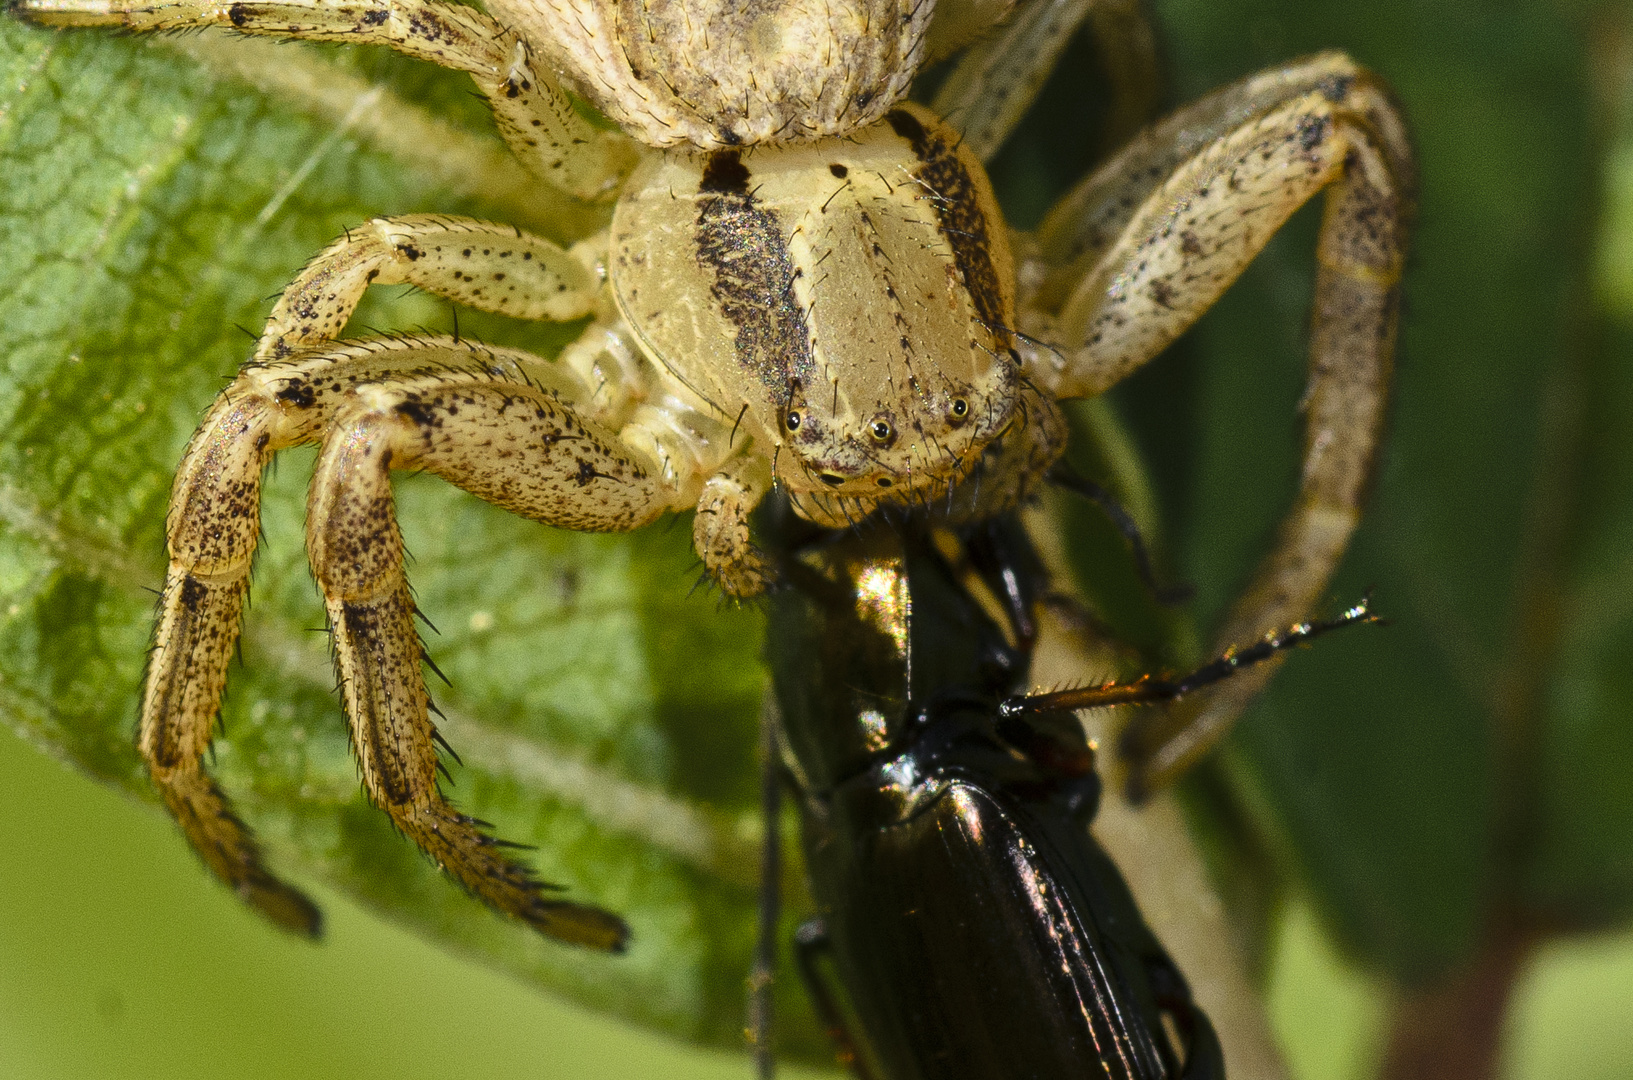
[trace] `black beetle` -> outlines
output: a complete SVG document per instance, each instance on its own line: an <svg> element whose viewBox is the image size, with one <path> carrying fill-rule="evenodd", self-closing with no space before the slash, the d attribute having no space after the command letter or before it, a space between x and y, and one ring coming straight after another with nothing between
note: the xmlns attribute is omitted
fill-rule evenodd
<svg viewBox="0 0 1633 1080"><path fill-rule="evenodd" d="M1032 614L1048 580L1018 520L1003 517L965 532L934 535L913 520L873 524L785 545L785 589L772 600L767 647L779 709L766 744L781 780L798 798L806 866L818 913L795 937L800 967L844 1058L860 1077L901 1080L1097 1077L1134 1080L1223 1078L1223 1053L1210 1022L1192 1000L1184 979L1141 916L1122 876L1088 830L1101 794L1092 749L1071 709L1177 697L1337 626L1372 620L1363 603L1332 622L1303 625L1225 656L1185 677L1100 685L1048 695L1025 695L1034 633Z"/></svg>

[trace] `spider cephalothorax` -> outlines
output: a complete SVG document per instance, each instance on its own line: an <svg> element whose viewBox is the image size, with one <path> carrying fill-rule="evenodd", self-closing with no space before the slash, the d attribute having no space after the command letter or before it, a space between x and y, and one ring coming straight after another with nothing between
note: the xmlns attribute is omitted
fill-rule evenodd
<svg viewBox="0 0 1633 1080"><path fill-rule="evenodd" d="M741 416L738 434L774 451L775 475L801 511L829 523L819 506L843 505L849 517L863 516L879 502L906 502L968 475L985 447L1014 421L1020 355L1014 349L1013 271L1007 236L979 161L958 146L957 135L920 107L902 106L847 139L655 155L631 177L614 213L608 274L621 314L644 348L720 416Z"/></svg>
<svg viewBox="0 0 1633 1080"><path fill-rule="evenodd" d="M1320 244L1303 485L1273 552L1220 633L1236 643L1303 618L1322 591L1355 526L1387 396L1412 165L1401 122L1385 90L1343 55L1319 55L1226 88L1145 131L1064 198L1033 237L1010 234L982 168L1094 1L1019 4L978 0L491 0L492 16L447 0L172 0L14 0L14 10L35 22L154 30L223 26L246 34L379 44L472 75L516 155L564 202L612 204L606 229L569 249L507 225L429 214L378 219L350 229L311 261L280 296L250 361L209 412L178 470L167 526L170 562L142 708L139 747L165 800L211 868L278 923L314 932L316 909L266 870L254 842L202 767L247 596L263 468L281 448L318 443L306 546L332 626L342 693L369 797L459 881L494 905L565 941L617 949L627 933L616 915L556 899L443 796L390 478L394 470L425 470L518 513L568 529L622 530L695 508L694 546L725 593L755 595L773 574L750 540L749 514L775 484L810 521L839 526L890 505L923 506L955 520L997 514L1024 500L1065 446L1058 399L1095 395L1159 352L1215 300L1299 204L1329 191ZM366 288L412 284L464 305L525 319L592 319L555 361L455 337L340 338ZM1238 679L1146 750L1144 767L1165 774L1214 739L1269 672ZM927 109L904 101L918 66L981 35Z"/></svg>

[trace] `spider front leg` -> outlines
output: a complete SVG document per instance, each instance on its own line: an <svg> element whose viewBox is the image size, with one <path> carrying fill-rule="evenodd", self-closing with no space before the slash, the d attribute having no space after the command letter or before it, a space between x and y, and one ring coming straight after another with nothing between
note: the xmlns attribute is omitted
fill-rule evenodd
<svg viewBox="0 0 1633 1080"><path fill-rule="evenodd" d="M275 451L323 438L309 508L308 547L330 618L345 704L369 795L397 825L473 893L558 939L599 948L618 948L626 932L620 919L597 909L547 898L526 868L504 857L475 821L455 811L437 791L435 739L389 485L392 468L426 469L510 510L548 523L582 530L634 528L665 510L673 499L646 462L607 430L563 404L572 380L528 354L445 339L346 342L281 363L251 365L217 402L182 462L168 525L172 555L143 705L140 747L167 802L211 869L259 909L287 928L316 932L316 910L264 868L252 838L201 769L235 643L257 531L261 473Z"/></svg>
<svg viewBox="0 0 1633 1080"><path fill-rule="evenodd" d="M313 259L282 293L254 350L256 361L280 360L304 348L335 339L343 330L366 289L372 285L409 284L481 310L529 320L571 320L591 313L599 281L590 269L559 246L509 226L460 217L432 215L378 218L348 232Z"/></svg>
<svg viewBox="0 0 1633 1080"><path fill-rule="evenodd" d="M538 66L525 39L472 6L435 0L276 0L222 3L205 0L165 0L151 4L126 0L11 0L9 8L30 21L51 26L115 26L137 31L173 31L215 26L246 34L309 40L384 45L415 58L469 73L494 110L499 129L521 161L541 177L582 198L607 198L638 160L639 148L625 134L596 128L577 113L567 95Z"/></svg>
<svg viewBox="0 0 1633 1080"><path fill-rule="evenodd" d="M1168 138L1139 140L1064 202L1093 220L1076 224L1052 214L1039 239L1054 264L1039 292L1045 306L1059 305L1036 329L1067 348L1052 356L1034 349L1028 366L1061 398L1096 395L1162 350L1215 301L1294 211L1321 190L1328 191L1318 248L1301 489L1270 555L1230 612L1218 637L1220 649L1247 644L1310 615L1349 543L1375 460L1388 398L1399 304L1399 288L1415 181L1412 155L1396 105L1376 79L1344 57L1330 53L1235 86L1158 125ZM1272 675L1273 662L1181 703L1152 723L1131 729L1127 744L1136 788L1163 784L1213 745ZM1181 133L1193 140L1190 153L1153 175L1161 146L1186 145ZM1108 245L1096 231L1116 224Z"/></svg>
<svg viewBox="0 0 1633 1080"><path fill-rule="evenodd" d="M295 361L251 365L220 397L191 443L175 480L167 529L171 557L144 693L138 746L169 808L209 868L279 925L314 935L320 923L315 907L266 871L253 838L202 769L240 624L258 530L261 473L277 449L318 440L341 395L419 364L461 364L490 372L497 364L525 383L557 382L570 394L578 389L567 374L533 360L465 344L443 349L422 343L400 342L349 346ZM593 307L596 276L557 246L506 227L466 219L419 216L376 220L344 237L314 259L282 296L257 347L258 358L277 358L326 342L342 329L368 284L409 283L487 309L527 318L573 318ZM488 868L514 895L526 872L503 874ZM480 835L466 825L462 843ZM506 910L519 907L513 894Z"/></svg>
<svg viewBox="0 0 1633 1080"><path fill-rule="evenodd" d="M403 549L395 518L390 476L393 469L424 469L511 511L560 527L599 531L632 529L648 522L666 507L657 479L614 436L579 418L552 393L483 373L405 375L360 387L334 417L313 475L307 522L307 550L329 614L342 693L366 789L397 826L470 891L554 938L597 948L621 948L626 932L620 919L598 910L547 899L526 869L502 856L476 822L451 808L438 791L435 749L413 601L403 569Z"/></svg>

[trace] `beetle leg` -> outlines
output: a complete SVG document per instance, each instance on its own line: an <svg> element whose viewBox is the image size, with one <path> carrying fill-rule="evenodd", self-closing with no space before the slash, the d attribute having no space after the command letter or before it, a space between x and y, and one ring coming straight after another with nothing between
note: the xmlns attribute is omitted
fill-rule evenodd
<svg viewBox="0 0 1633 1080"><path fill-rule="evenodd" d="M1305 618L1325 588L1354 530L1379 443L1391 376L1402 267L1414 185L1411 154L1395 104L1372 77L1342 57L1327 54L1259 82L1282 87L1279 96L1250 81L1225 99L1260 106L1185 160L1136 209L1092 269L1067 290L1053 332L1068 347L1054 367L1036 353L1034 377L1063 397L1096 395L1159 352L1216 300L1294 210L1321 190L1328 190L1318 249L1302 486L1294 506L1281 524L1276 546L1218 632L1221 649ZM1161 785L1213 745L1271 676L1276 660L1185 703L1135 730L1129 746L1137 786Z"/></svg>
<svg viewBox="0 0 1633 1080"><path fill-rule="evenodd" d="M241 33L298 39L384 45L409 56L470 74L493 108L502 134L528 168L577 196L588 198L609 195L637 161L638 148L626 135L596 128L577 113L567 95L547 76L542 79L525 43L493 18L469 6L437 0L277 0L223 3L183 0L144 3L127 0L14 0L13 9L30 21L53 26L115 26L136 31L187 30L215 25Z"/></svg>
<svg viewBox="0 0 1633 1080"><path fill-rule="evenodd" d="M1011 634L1021 650L1029 654L1035 643L1038 631L1037 608L1042 599L1041 588L1047 581L1047 575L1035 550L1023 535L1015 535L1015 518L1006 516L984 520L968 530L964 537L964 554L970 568L996 599L1006 614Z"/></svg>
<svg viewBox="0 0 1633 1080"><path fill-rule="evenodd" d="M1113 146L1146 122L1156 103L1159 87L1154 34L1138 0L1033 0L1019 7L995 33L969 48L938 91L931 108L962 133L966 143L982 161L990 160L1004 143L1054 69L1059 56L1086 19L1091 26L1112 83L1114 109L1108 133Z"/></svg>
<svg viewBox="0 0 1633 1080"><path fill-rule="evenodd" d="M1183 1063L1177 1080L1224 1080L1224 1053L1219 1036L1208 1016L1196 1003L1183 976L1170 957L1159 946L1144 952L1142 958L1156 1003L1169 1018L1180 1036L1181 1046L1174 1048L1182 1054Z"/></svg>
<svg viewBox="0 0 1633 1080"><path fill-rule="evenodd" d="M1159 605L1176 606L1187 602L1194 596L1194 588L1186 584L1163 585L1158 582L1151 553L1138 524L1112 493L1099 483L1075 472L1065 460L1058 460L1046 476L1050 482L1093 503L1129 544L1138 576Z"/></svg>
<svg viewBox="0 0 1633 1080"><path fill-rule="evenodd" d="M762 704L760 724L762 846L758 906L756 953L750 976L747 1034L758 1080L772 1080L775 1074L774 1019L774 984L781 910L781 844L782 760L779 735L780 717L775 696L768 691Z"/></svg>
<svg viewBox="0 0 1633 1080"><path fill-rule="evenodd" d="M823 957L832 957L833 946L825 924L819 919L811 919L797 927L794 938L796 961L819 1019L826 1026L840 1062L859 1080L875 1080L875 1075L860 1051L845 1019L841 1005L842 991L824 970Z"/></svg>

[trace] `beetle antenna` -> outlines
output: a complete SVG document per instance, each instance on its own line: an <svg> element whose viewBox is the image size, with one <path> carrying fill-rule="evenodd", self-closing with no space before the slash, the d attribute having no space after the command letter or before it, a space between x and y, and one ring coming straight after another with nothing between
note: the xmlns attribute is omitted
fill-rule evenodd
<svg viewBox="0 0 1633 1080"><path fill-rule="evenodd" d="M1097 685L1039 694L1013 696L999 704L999 716L1010 718L1032 713L1088 709L1174 700L1230 677L1243 670L1332 631L1355 625L1382 622L1370 611L1370 591L1356 604L1331 620L1297 623L1283 631L1275 632L1248 646L1229 649L1212 661L1179 678L1142 676L1131 682L1108 681Z"/></svg>

